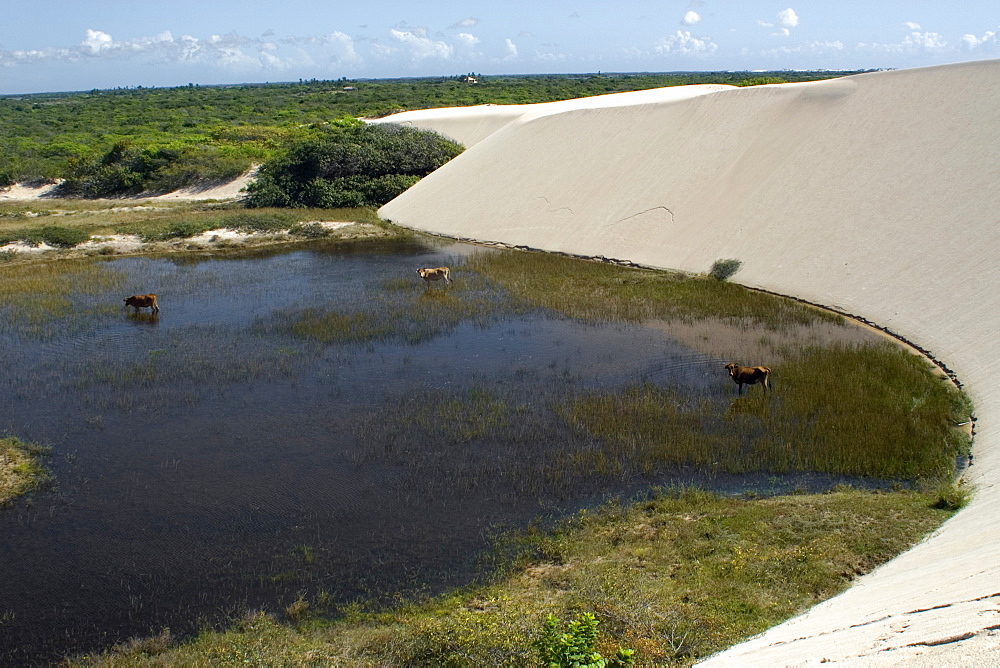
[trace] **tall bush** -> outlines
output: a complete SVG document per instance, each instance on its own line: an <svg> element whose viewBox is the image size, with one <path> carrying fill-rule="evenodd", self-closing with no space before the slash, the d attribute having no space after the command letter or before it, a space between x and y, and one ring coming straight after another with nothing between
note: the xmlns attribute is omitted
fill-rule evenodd
<svg viewBox="0 0 1000 668"><path fill-rule="evenodd" d="M435 133L391 124L322 128L293 146L284 155L263 164L255 182L248 187L248 205L252 207L311 207L326 208L368 206L380 206L397 196L421 178L442 165L462 151L462 146Z"/></svg>

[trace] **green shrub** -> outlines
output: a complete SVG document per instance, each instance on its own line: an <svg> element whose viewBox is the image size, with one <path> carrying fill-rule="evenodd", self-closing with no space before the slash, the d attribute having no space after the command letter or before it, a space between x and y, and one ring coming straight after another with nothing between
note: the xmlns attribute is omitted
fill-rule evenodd
<svg viewBox="0 0 1000 668"><path fill-rule="evenodd" d="M57 226L44 226L39 232L41 237L44 242L52 246L65 248L69 248L89 240L91 235L86 231L78 228L73 228Z"/></svg>
<svg viewBox="0 0 1000 668"><path fill-rule="evenodd" d="M734 259L721 259L714 262L710 271L710 275L721 281L726 280L732 276L740 269L742 264L740 260Z"/></svg>
<svg viewBox="0 0 1000 668"><path fill-rule="evenodd" d="M70 248L91 239L89 232L79 228L67 227L50 225L39 228L31 228L15 230L0 234L0 245L20 241L33 245L45 243L51 246L63 248Z"/></svg>
<svg viewBox="0 0 1000 668"><path fill-rule="evenodd" d="M583 613L579 619L568 622L566 632L560 632L560 622L554 614L548 614L540 636L535 643L539 653L542 665L551 668L603 668L613 666L634 666L633 650L620 648L614 658L608 660L595 650L598 632L597 628L599 623L592 613Z"/></svg>
<svg viewBox="0 0 1000 668"><path fill-rule="evenodd" d="M762 85L788 83L787 79L781 77L767 76L758 76L749 78L736 82L736 86L744 87Z"/></svg>
<svg viewBox="0 0 1000 668"><path fill-rule="evenodd" d="M388 124L342 127L338 126L323 128L291 147L284 155L263 164L254 183L248 186L248 207L308 207L327 208L379 206L393 199L420 179L461 152L462 147L436 133Z"/></svg>

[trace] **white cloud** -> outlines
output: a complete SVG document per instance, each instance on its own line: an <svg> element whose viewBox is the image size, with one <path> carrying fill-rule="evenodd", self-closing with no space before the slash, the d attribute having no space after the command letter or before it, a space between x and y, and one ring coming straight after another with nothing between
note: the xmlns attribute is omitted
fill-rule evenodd
<svg viewBox="0 0 1000 668"><path fill-rule="evenodd" d="M457 38L458 42L463 46L469 48L473 47L481 41L480 39L473 35L468 33L458 33Z"/></svg>
<svg viewBox="0 0 1000 668"><path fill-rule="evenodd" d="M799 18L795 11L791 8L788 8L780 12L779 12L777 16L780 24L786 28L796 27L799 22Z"/></svg>
<svg viewBox="0 0 1000 668"><path fill-rule="evenodd" d="M327 37L325 42L329 47L329 60L331 65L336 66L354 65L360 63L362 59L356 51L354 41L351 37L344 33L335 31Z"/></svg>
<svg viewBox="0 0 1000 668"><path fill-rule="evenodd" d="M903 39L903 46L908 49L935 50L940 50L947 46L945 39L940 34L932 32L914 32Z"/></svg>
<svg viewBox="0 0 1000 668"><path fill-rule="evenodd" d="M685 25L695 25L701 20L701 16L697 12L693 11L689 11L683 16L682 23Z"/></svg>
<svg viewBox="0 0 1000 668"><path fill-rule="evenodd" d="M505 54L501 60L508 61L517 59L518 55L518 49L516 44L511 40L508 37L505 41Z"/></svg>
<svg viewBox="0 0 1000 668"><path fill-rule="evenodd" d="M460 29L474 27L480 23L480 19L472 17L469 17L457 22L449 27L449 29Z"/></svg>
<svg viewBox="0 0 1000 668"><path fill-rule="evenodd" d="M921 25L914 22L908 21L902 24L908 29L912 31L918 31L921 29Z"/></svg>
<svg viewBox="0 0 1000 668"><path fill-rule="evenodd" d="M569 59L567 55L562 53L544 52L537 52L534 59L536 62L559 63L564 63Z"/></svg>
<svg viewBox="0 0 1000 668"><path fill-rule="evenodd" d="M695 37L688 31L678 30L673 34L661 39L654 48L655 53L663 55L673 54L680 55L706 55L715 52L719 46L709 39L703 39Z"/></svg>
<svg viewBox="0 0 1000 668"><path fill-rule="evenodd" d="M877 43L858 43L858 51L873 51L894 54L939 53L948 50L948 43L941 34L933 32L912 32L903 38L901 42L889 44Z"/></svg>
<svg viewBox="0 0 1000 668"><path fill-rule="evenodd" d="M88 29L86 32L86 37L80 45L84 51L95 54L114 48L114 41L110 34L97 30Z"/></svg>
<svg viewBox="0 0 1000 668"><path fill-rule="evenodd" d="M418 61L433 58L448 60L453 54L453 47L442 41L435 41L426 36L426 29L417 29L405 30L391 29L390 33L393 38L405 46L411 58Z"/></svg>
<svg viewBox="0 0 1000 668"><path fill-rule="evenodd" d="M844 43L839 40L833 40L829 41L816 41L810 42L796 46L787 46L761 51L760 55L773 57L778 56L801 55L808 55L812 56L823 55L834 55L842 53L845 49ZM742 54L746 57L753 55L747 50Z"/></svg>
<svg viewBox="0 0 1000 668"><path fill-rule="evenodd" d="M961 37L961 48L966 51L981 50L995 50L1000 44L1000 40L996 31L986 31L981 38L971 34L966 34Z"/></svg>

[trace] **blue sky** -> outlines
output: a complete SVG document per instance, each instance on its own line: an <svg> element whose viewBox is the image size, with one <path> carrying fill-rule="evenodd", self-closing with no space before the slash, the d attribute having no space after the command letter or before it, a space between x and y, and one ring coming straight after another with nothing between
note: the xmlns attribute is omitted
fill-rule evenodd
<svg viewBox="0 0 1000 668"><path fill-rule="evenodd" d="M0 94L78 90L101 88L330 79L512 73L905 68L1000 57L1000 0L943 2L920 0L784 0L773 2L730 0L632 1L445 1L231 0L49 0L33 5L23 2L8 7L0 24Z"/></svg>

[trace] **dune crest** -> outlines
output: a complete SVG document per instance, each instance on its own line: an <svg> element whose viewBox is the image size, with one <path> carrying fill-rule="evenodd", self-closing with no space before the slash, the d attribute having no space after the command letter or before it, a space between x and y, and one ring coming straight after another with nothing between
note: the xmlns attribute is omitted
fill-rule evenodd
<svg viewBox="0 0 1000 668"><path fill-rule="evenodd" d="M717 90L695 95L621 94L605 105L589 99L531 107L415 112L401 120L470 141L470 149L379 210L381 216L401 225L439 234L591 256L615 257L650 266L706 273L719 258L738 258L743 264L734 281L816 302L871 320L928 350L957 374L978 407L975 463L965 476L978 489L973 501L926 541L858 581L850 590L759 636L706 661L705 665L801 665L825 660L884 665L1000 664L1000 383L1000 353L995 332L1000 330L1000 187L1000 123L1000 60L871 73L827 81Z"/></svg>

